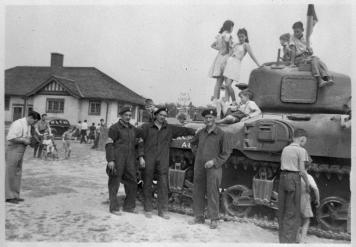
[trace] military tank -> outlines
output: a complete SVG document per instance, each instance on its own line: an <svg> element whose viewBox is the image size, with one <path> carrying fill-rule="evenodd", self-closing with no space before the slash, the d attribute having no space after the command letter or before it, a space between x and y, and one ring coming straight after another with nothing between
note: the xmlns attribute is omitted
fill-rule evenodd
<svg viewBox="0 0 356 247"><path fill-rule="evenodd" d="M248 88L254 93L254 100L263 112L260 116L241 122L229 125L218 125L226 133L233 148L230 158L223 167L223 176L221 186L221 191L222 204L226 213L240 217L249 217L257 211L265 213L270 216L278 210L278 185L280 169L280 158L283 148L292 141L293 131L298 128L306 130L308 134L308 141L305 147L313 161L309 171L316 181L320 191L320 206L316 210L314 225L326 230L336 232L346 232L349 201L350 203L350 185L349 178L351 167L351 127L346 124L351 118L351 79L345 75L331 72L334 84L319 89L316 79L311 74L310 64L293 68L274 63L270 63L264 67L253 70L250 75ZM193 184L193 173L194 157L189 142L189 137L174 139L171 145L169 182L171 191L175 194L190 198ZM203 123L193 122L186 127L198 128L203 127Z"/></svg>

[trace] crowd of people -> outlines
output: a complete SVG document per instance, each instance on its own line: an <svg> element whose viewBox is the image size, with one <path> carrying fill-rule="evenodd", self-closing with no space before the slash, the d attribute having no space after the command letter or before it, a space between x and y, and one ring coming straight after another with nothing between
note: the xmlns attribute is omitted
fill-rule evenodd
<svg viewBox="0 0 356 247"><path fill-rule="evenodd" d="M88 126L87 120L82 121L78 121L77 125L73 127L73 138L74 136L78 142L79 140L82 145L82 143L89 144L93 144L92 149L93 149L97 148L99 143L100 135L102 128L106 127L106 125L104 119L100 119L100 121L96 126L94 122L92 125Z"/></svg>

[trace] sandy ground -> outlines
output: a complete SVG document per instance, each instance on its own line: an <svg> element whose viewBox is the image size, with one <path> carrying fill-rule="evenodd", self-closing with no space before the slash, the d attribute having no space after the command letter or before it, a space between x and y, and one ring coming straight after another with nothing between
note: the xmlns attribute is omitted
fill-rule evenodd
<svg viewBox="0 0 356 247"><path fill-rule="evenodd" d="M70 160L46 161L32 158L33 149L29 148L25 155L21 196L26 201L17 205L6 203L6 239L10 241L60 241L83 242L109 242L113 241L130 242L196 242L249 242L278 243L278 237L277 232L260 228L252 224L246 223L220 222L218 230L210 230L208 225L188 225L189 216L171 213L171 220L165 220L155 215L150 219L144 218L142 205L138 203L139 214L124 213L120 216L111 215L108 211L107 198L107 177L105 171L105 156L103 152L90 150L90 145L73 143L73 154ZM313 236L308 236L307 243L349 243L345 242L323 239ZM119 194L123 194L122 185ZM61 142L57 141L59 147Z"/></svg>

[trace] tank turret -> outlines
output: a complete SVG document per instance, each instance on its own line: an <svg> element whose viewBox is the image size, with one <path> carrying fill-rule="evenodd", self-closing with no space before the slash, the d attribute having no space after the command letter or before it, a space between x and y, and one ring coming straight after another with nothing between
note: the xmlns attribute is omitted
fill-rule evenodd
<svg viewBox="0 0 356 247"><path fill-rule="evenodd" d="M311 73L310 68L293 68L284 66L277 69L272 65L252 70L249 81L249 88L254 94L254 100L259 106L263 112L305 113L320 113L343 114L348 114L350 110L349 105L351 97L351 82L350 77L342 74L331 72L331 77L334 82L332 85L321 88L319 88L316 80Z"/></svg>

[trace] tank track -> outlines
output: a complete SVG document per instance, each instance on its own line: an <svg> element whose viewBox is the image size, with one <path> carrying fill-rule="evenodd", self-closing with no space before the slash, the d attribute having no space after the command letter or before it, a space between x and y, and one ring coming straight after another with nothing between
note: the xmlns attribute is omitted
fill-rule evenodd
<svg viewBox="0 0 356 247"><path fill-rule="evenodd" d="M219 219L222 221L242 223L251 223L255 225L266 229L273 230L277 231L279 227L278 226L278 222L269 220L265 217L263 218L259 218L255 215L254 217L250 218L240 218L227 215L221 214ZM313 227L309 227L308 234L323 238L330 239L347 241L351 241L351 235L350 233L326 231L319 228ZM193 216L193 211L191 207L188 207L171 203L169 205L169 211L185 215Z"/></svg>

